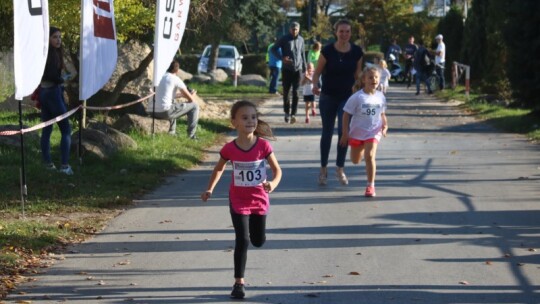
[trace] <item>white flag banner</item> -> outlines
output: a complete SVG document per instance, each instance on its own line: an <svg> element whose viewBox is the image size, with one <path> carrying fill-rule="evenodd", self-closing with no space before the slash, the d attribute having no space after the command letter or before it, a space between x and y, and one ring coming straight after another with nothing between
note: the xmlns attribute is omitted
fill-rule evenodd
<svg viewBox="0 0 540 304"><path fill-rule="evenodd" d="M80 45L81 58L80 61L80 76L79 91L81 101L89 98L102 88L108 81L115 69L117 61L117 47L113 0L82 0L81 32Z"/></svg>
<svg viewBox="0 0 540 304"><path fill-rule="evenodd" d="M20 100L24 97L32 94L41 81L47 58L49 41L49 27L48 0L31 0L25 1L17 0L13 0L14 20L14 67L15 89L15 96L16 100Z"/></svg>
<svg viewBox="0 0 540 304"><path fill-rule="evenodd" d="M183 36L187 20L190 0L157 0L154 48L154 63L153 86L157 87L162 77L165 73L178 50Z"/></svg>

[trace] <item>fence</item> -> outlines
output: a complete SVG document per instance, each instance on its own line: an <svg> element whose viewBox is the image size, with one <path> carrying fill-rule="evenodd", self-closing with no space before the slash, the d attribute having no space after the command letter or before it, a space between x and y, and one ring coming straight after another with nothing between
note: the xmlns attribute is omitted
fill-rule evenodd
<svg viewBox="0 0 540 304"><path fill-rule="evenodd" d="M469 99L470 87L470 67L471 66L460 63L454 61L452 67L452 89L455 89L460 80L463 75L465 75L465 91L467 101Z"/></svg>

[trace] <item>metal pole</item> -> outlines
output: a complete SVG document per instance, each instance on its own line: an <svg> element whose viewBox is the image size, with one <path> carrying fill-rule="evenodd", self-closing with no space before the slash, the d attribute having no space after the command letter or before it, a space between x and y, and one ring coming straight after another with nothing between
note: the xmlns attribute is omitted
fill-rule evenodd
<svg viewBox="0 0 540 304"><path fill-rule="evenodd" d="M155 98L155 93L153 96L152 117L152 136L154 136L155 130L155 101L156 103ZM154 93L156 90L156 88L154 88Z"/></svg>
<svg viewBox="0 0 540 304"><path fill-rule="evenodd" d="M79 131L78 138L79 136L78 145L78 149L77 154L78 152L79 165L82 165L82 141L83 123L83 112L84 108L79 111ZM83 101L83 105L85 105L85 101Z"/></svg>
<svg viewBox="0 0 540 304"><path fill-rule="evenodd" d="M238 59L235 54L234 65L234 87L237 87L237 80L238 76L237 69L237 61Z"/></svg>
<svg viewBox="0 0 540 304"><path fill-rule="evenodd" d="M23 218L25 215L25 203L27 196L26 174L25 173L25 162L24 139L24 135L22 131L23 130L22 113L22 100L19 100L18 104L19 118L19 126L21 131L20 136L21 165L20 178L21 186L20 184L21 190L21 203Z"/></svg>

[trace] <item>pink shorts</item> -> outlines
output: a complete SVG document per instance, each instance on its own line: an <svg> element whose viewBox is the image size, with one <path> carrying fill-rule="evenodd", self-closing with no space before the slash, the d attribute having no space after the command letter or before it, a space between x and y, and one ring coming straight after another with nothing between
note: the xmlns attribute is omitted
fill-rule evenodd
<svg viewBox="0 0 540 304"><path fill-rule="evenodd" d="M354 147L359 147L365 144L366 143L378 143L378 140L375 138L369 138L371 139L362 140L354 139L350 139L348 140L349 144L349 146Z"/></svg>

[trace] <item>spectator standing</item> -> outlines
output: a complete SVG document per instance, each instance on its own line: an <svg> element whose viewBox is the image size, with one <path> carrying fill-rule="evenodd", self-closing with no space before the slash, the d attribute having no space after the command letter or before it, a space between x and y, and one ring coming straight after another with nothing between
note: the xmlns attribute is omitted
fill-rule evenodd
<svg viewBox="0 0 540 304"><path fill-rule="evenodd" d="M420 82L423 81L425 82L428 92L428 94L432 94L431 86L428 80L429 75L432 71L430 66L431 62L431 56L429 52L425 47L422 39L419 39L418 42L419 45L414 57L414 68L416 71L416 95L419 95L420 91Z"/></svg>
<svg viewBox="0 0 540 304"><path fill-rule="evenodd" d="M322 132L320 142L320 162L321 166L318 181L319 185L327 185L327 168L330 149L334 132L336 117L338 118L338 138L340 139L342 135L342 125L343 107L348 99L352 94L352 88L359 73L362 69L363 59L363 52L362 48L350 42L352 26L350 21L344 19L336 22L334 26L334 32L336 41L327 45L322 49L313 78L313 94L320 95L319 102L319 110L322 123ZM344 166L347 150L347 145L343 146L337 144L336 176L342 185L348 185L348 180L344 172ZM318 79L322 74L322 87L320 89Z"/></svg>
<svg viewBox="0 0 540 304"><path fill-rule="evenodd" d="M444 76L445 64L445 57L446 49L445 44L443 41L443 36L442 34L438 34L435 38L435 39L437 43L437 47L435 51L435 69L436 73L439 77L439 89L442 90L445 88L445 80Z"/></svg>
<svg viewBox="0 0 540 304"><path fill-rule="evenodd" d="M315 41L312 46L308 52L308 59L307 57L308 63L312 63L315 68L316 66L319 58L322 45L319 41Z"/></svg>
<svg viewBox="0 0 540 304"><path fill-rule="evenodd" d="M284 119L286 123L294 124L296 120L295 116L297 111L299 96L298 91L302 74L306 72L306 68L305 47L304 40L300 35L300 24L294 21L290 26L289 30L289 34L285 35L278 40L271 49L271 50L276 57L281 56L283 62L282 67L283 102L283 107L285 115ZM289 96L292 87L292 106ZM278 49L281 49L281 54L279 53Z"/></svg>
<svg viewBox="0 0 540 304"><path fill-rule="evenodd" d="M276 37L274 40L268 47L267 52L267 60L266 60L270 70L270 74L269 93L272 94L279 94L277 90L277 85L280 71L282 67L281 53L281 49L278 49L278 55L280 56L275 56L271 49L275 45Z"/></svg>
<svg viewBox="0 0 540 304"><path fill-rule="evenodd" d="M154 102L149 101L147 111L157 119L167 119L170 121L169 134L176 135L176 119L187 114L187 122L188 126L187 131L189 139L197 140L196 133L199 115L199 107L195 100L196 91L190 91L181 79L177 75L179 68L179 61L173 60L165 74L160 81L155 94L155 109ZM189 101L185 102L174 102L174 99L184 97Z"/></svg>
<svg viewBox="0 0 540 304"><path fill-rule="evenodd" d="M399 63L399 59L401 56L402 52L401 47L397 44L397 40L395 39L393 39L391 45L388 47L385 58L391 66L395 59L396 63ZM390 56L391 54L394 55L394 60L392 60Z"/></svg>
<svg viewBox="0 0 540 304"><path fill-rule="evenodd" d="M406 45L404 49L405 67L405 74L407 78L407 88L409 88L411 84L413 76L412 70L414 66L413 64L414 60L414 55L418 49L418 47L415 43L415 39L414 36L410 36L408 40L408 44Z"/></svg>
<svg viewBox="0 0 540 304"><path fill-rule="evenodd" d="M62 72L65 68L64 57L64 52L62 45L61 31L55 27L50 27L48 54L44 71L39 88L39 100L41 104L41 120L44 122L52 119L66 113L67 109L64 98L64 83L69 77L69 75L62 76ZM75 174L69 164L70 149L71 143L71 127L67 117L57 122L61 135L60 147L61 157L61 166L59 171L67 175ZM52 161L50 150L50 139L53 129L53 125L43 127L40 141L41 151L43 160L47 169L56 171L56 167Z"/></svg>

